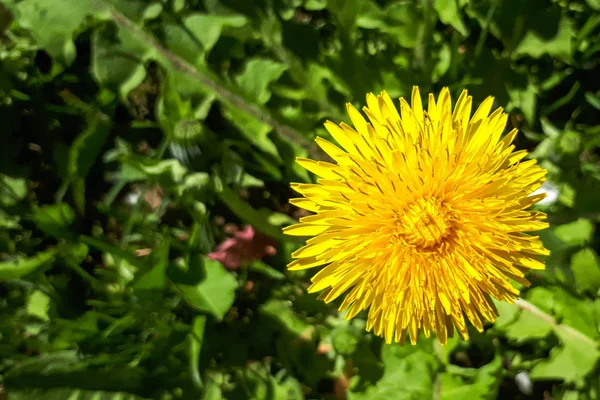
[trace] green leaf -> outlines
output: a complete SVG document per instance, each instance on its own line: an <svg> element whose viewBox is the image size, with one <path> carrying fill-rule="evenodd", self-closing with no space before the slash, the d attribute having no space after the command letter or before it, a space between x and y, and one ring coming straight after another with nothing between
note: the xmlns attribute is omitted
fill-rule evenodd
<svg viewBox="0 0 600 400"><path fill-rule="evenodd" d="M210 313L219 320L223 318L233 303L235 298L235 293L238 285L236 280L231 273L226 270L218 261L212 260L204 257L204 265L206 269L206 276L201 282L195 285L176 284L178 290L189 305L198 310Z"/></svg>
<svg viewBox="0 0 600 400"><path fill-rule="evenodd" d="M560 20L556 36L549 38L542 37L533 30L529 30L514 51L514 56L527 55L535 58L539 58L546 54L560 58L566 61L570 61L573 53L573 46L572 42L575 37L575 33L572 22L564 16Z"/></svg>
<svg viewBox="0 0 600 400"><path fill-rule="evenodd" d="M63 203L56 205L44 206L35 210L33 215L33 219L37 227L47 234L57 238L73 238L73 234L69 227L74 221L75 215L71 207Z"/></svg>
<svg viewBox="0 0 600 400"><path fill-rule="evenodd" d="M584 245L590 241L594 233L594 226L589 219L579 219L579 220L566 224L561 225L555 228L553 231L556 236L564 242L571 245Z"/></svg>
<svg viewBox="0 0 600 400"><path fill-rule="evenodd" d="M49 321L48 313L50 305L51 299L46 294L39 290L34 290L30 295L28 299L26 307L28 315L34 316L44 321Z"/></svg>
<svg viewBox="0 0 600 400"><path fill-rule="evenodd" d="M198 388L202 388L203 385L199 369L199 361L205 329L206 321L206 316L196 316L193 321L192 330L188 337L189 343L189 357L190 373L194 385Z"/></svg>
<svg viewBox="0 0 600 400"><path fill-rule="evenodd" d="M541 309L552 314L557 316L560 322L559 327L563 325L569 327L590 338L594 338L597 334L596 325L589 322L594 320L593 309L593 301L586 299L581 299L571 294L561 287L551 286L533 288L527 292L527 300Z"/></svg>
<svg viewBox="0 0 600 400"><path fill-rule="evenodd" d="M471 375L467 372L471 369L456 367L451 369L447 372L441 375L441 385L442 391L441 398L444 400L465 399L474 400L484 400L496 398L498 389L501 382L502 364L502 360L500 356L496 356L492 362L481 367L473 371L473 375L468 378L462 378L466 375ZM461 374L456 374L459 370Z"/></svg>
<svg viewBox="0 0 600 400"><path fill-rule="evenodd" d="M33 272L44 265L54 261L57 251L56 249L50 249L38 253L32 257L17 257L16 259L7 261L0 262L0 280L18 279L27 275Z"/></svg>
<svg viewBox="0 0 600 400"><path fill-rule="evenodd" d="M249 264L249 269L264 275L265 276L275 280L279 280L280 281L285 279L285 274L262 262L263 261L256 260Z"/></svg>
<svg viewBox="0 0 600 400"><path fill-rule="evenodd" d="M592 9L596 10L600 10L600 0L586 0L586 2Z"/></svg>
<svg viewBox="0 0 600 400"><path fill-rule="evenodd" d="M459 32L465 37L467 36L468 32L466 27L461 17L458 5L457 0L434 0L434 7L438 14L441 21L446 24L451 26Z"/></svg>
<svg viewBox="0 0 600 400"><path fill-rule="evenodd" d="M520 310L516 305L503 302L497 302L496 305L500 315L494 325L496 329L503 331L506 337L514 340L518 343L525 342L531 340L537 340L547 337L552 331L552 325L547 321L541 319L527 312Z"/></svg>
<svg viewBox="0 0 600 400"><path fill-rule="evenodd" d="M279 156L277 148L268 135L272 130L271 126L255 118L243 110L229 106L224 106L223 113L226 118L253 144L263 151L279 159Z"/></svg>
<svg viewBox="0 0 600 400"><path fill-rule="evenodd" d="M514 86L509 82L507 84L507 90L510 100L510 105L520 109L528 122L531 124L535 123L537 100L537 89L533 82L529 81L526 87Z"/></svg>
<svg viewBox="0 0 600 400"><path fill-rule="evenodd" d="M76 58L76 48L73 40L76 33L80 32L90 16L97 18L108 18L108 10L102 2L94 0L29 0L21 1L9 0L8 6L12 10L19 25L31 31L42 48L64 66L69 66Z"/></svg>
<svg viewBox="0 0 600 400"><path fill-rule="evenodd" d="M278 240L285 240L290 239L284 236L280 228L269 223L270 219L278 217L281 213L275 213L264 209L256 210L246 202L242 200L236 192L225 186L223 186L219 196L221 199L229 208L233 213L245 222L251 225L256 229L266 235Z"/></svg>
<svg viewBox="0 0 600 400"><path fill-rule="evenodd" d="M369 388L364 392L348 392L348 400L399 400L428 399L433 398L433 389L435 376L438 366L438 362L433 354L432 339L425 340L421 338L416 346L382 345L382 360L385 365L384 374L375 386Z"/></svg>
<svg viewBox="0 0 600 400"><path fill-rule="evenodd" d="M290 307L289 303L285 301L271 299L260 307L260 314L275 321L280 324L284 331L288 332L293 336L300 336L304 334L306 330L310 328L310 325L305 322L296 315Z"/></svg>
<svg viewBox="0 0 600 400"><path fill-rule="evenodd" d="M104 85L118 93L123 103L128 104L128 94L142 83L146 76L146 69L144 63L152 59L158 58L156 51L140 38L124 28L113 24L108 24L103 27L95 30L92 37L92 51L91 70L94 77L100 84Z"/></svg>
<svg viewBox="0 0 600 400"><path fill-rule="evenodd" d="M337 353L347 356L351 355L357 350L359 343L360 338L355 329L353 325L347 324L348 325L343 325L336 328L331 332L332 344Z"/></svg>
<svg viewBox="0 0 600 400"><path fill-rule="evenodd" d="M14 178L0 173L0 205L7 207L15 204L22 200L26 197L27 193L27 187L25 179Z"/></svg>
<svg viewBox="0 0 600 400"><path fill-rule="evenodd" d="M238 75L235 79L240 88L247 98L261 105L267 103L271 95L269 85L273 82L277 81L286 70L287 66L281 63L267 59L255 59L248 60L242 73Z"/></svg>
<svg viewBox="0 0 600 400"><path fill-rule="evenodd" d="M227 27L240 28L247 24L247 18L242 15L216 15L196 13L186 17L183 21L183 25L175 24L167 24L165 27L165 42L168 48L192 64L198 66L218 41L222 33L222 30Z"/></svg>
<svg viewBox="0 0 600 400"><path fill-rule="evenodd" d="M150 267L148 271L144 273L134 282L133 287L142 290L148 290L165 289L167 282L167 278L166 273L169 262L169 254L170 244L169 240L164 240L159 247L153 250L147 263Z"/></svg>
<svg viewBox="0 0 600 400"><path fill-rule="evenodd" d="M90 169L96 160L102 149L107 139L110 132L111 121L108 116L98 111L92 111L87 121L88 125L86 129L76 138L69 150L69 156L68 171L70 178L79 177L83 178L86 177Z"/></svg>
<svg viewBox="0 0 600 400"><path fill-rule="evenodd" d="M356 25L365 29L375 29L394 38L400 46L407 48L413 48L417 43L419 28L422 18L414 4L410 2L393 3L384 10L378 8L374 6L363 12L356 15Z"/></svg>
<svg viewBox="0 0 600 400"><path fill-rule="evenodd" d="M600 288L600 265L598 256L594 250L590 248L586 248L581 250L573 255L571 261L571 267L578 289L582 292L586 292L595 295Z"/></svg>
<svg viewBox="0 0 600 400"><path fill-rule="evenodd" d="M588 341L579 340L575 338L563 329L559 329L556 333L562 343L562 347L556 347L551 350L549 359L545 360L534 366L530 373L531 380L550 380L559 379L563 380L567 383L573 383L582 388L585 379L596 367L600 358L600 351L595 343Z"/></svg>

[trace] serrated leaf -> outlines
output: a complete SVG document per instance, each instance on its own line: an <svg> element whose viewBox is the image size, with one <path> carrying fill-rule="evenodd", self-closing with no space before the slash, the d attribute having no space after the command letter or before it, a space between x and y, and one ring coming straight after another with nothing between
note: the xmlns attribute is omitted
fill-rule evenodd
<svg viewBox="0 0 600 400"><path fill-rule="evenodd" d="M575 32L571 21L565 17L560 19L557 32L555 36L551 38L544 38L538 35L535 31L529 30L525 36L521 41L513 53L516 56L523 55L527 55L535 58L539 58L546 54L560 58L566 61L571 61L573 50L573 40L575 36Z"/></svg>
<svg viewBox="0 0 600 400"><path fill-rule="evenodd" d="M266 59L254 58L247 62L241 74L237 75L235 79L241 90L245 94L247 98L261 105L267 103L271 96L269 86L272 82L277 81L280 77L287 69L286 65L272 60Z"/></svg>
<svg viewBox="0 0 600 400"><path fill-rule="evenodd" d="M495 398L501 381L502 361L501 356L496 356L493 361L477 369L471 378L463 379L457 375L453 375L451 371L445 373L441 375L441 385L442 391L441 396L442 400L466 399L471 400L485 400ZM465 368L460 368L460 370L465 370ZM463 371L462 376L466 375Z"/></svg>
<svg viewBox="0 0 600 400"><path fill-rule="evenodd" d="M382 360L385 365L384 375L374 386L369 388L364 392L348 392L348 400L398 400L429 399L433 397L433 385L438 362L433 354L432 341L420 338L418 345L414 346L382 345Z"/></svg>
<svg viewBox="0 0 600 400"><path fill-rule="evenodd" d="M219 320L223 318L233 303L235 298L235 293L238 285L236 280L231 273L226 270L219 262L203 257L206 274L205 278L199 283L195 285L188 285L178 284L177 289L189 305L198 310L210 313Z"/></svg>
<svg viewBox="0 0 600 400"><path fill-rule="evenodd" d="M531 380L548 380L559 379L563 380L567 383L573 383L581 387L585 379L596 367L600 358L600 351L595 343L591 341L578 340L568 333L563 329L555 331L562 343L562 347L556 347L551 350L549 359L545 360L534 366L530 373Z"/></svg>

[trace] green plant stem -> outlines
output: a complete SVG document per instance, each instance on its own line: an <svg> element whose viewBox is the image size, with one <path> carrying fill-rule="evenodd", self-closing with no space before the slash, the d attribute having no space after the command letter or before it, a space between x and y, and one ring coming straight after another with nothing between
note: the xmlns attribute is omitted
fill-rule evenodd
<svg viewBox="0 0 600 400"><path fill-rule="evenodd" d="M595 347L599 345L595 341L579 331L567 325L561 324L553 317L540 309L534 305L522 299L517 299L514 304L522 310L532 314L538 318L543 320L551 325L555 330L557 329L561 330L569 335L575 339L588 344Z"/></svg>
<svg viewBox="0 0 600 400"><path fill-rule="evenodd" d="M293 128L280 122L265 109L249 102L242 97L223 85L216 77L209 76L209 74L200 71L189 63L165 48L158 42L111 5L107 1L103 0L103 2L110 12L115 23L129 30L143 40L147 45L151 47L175 68L197 79L201 84L215 93L221 101L229 105L237 108L245 112L260 121L272 127L283 137L299 146L305 148L314 158L319 156L315 146Z"/></svg>
<svg viewBox="0 0 600 400"><path fill-rule="evenodd" d="M100 281L99 281L94 277L86 271L79 265L71 260L66 261L66 265L70 268L76 273L84 280L88 282L94 288L99 288L101 285Z"/></svg>
<svg viewBox="0 0 600 400"><path fill-rule="evenodd" d="M478 38L475 49L475 59L479 58L479 57L484 46L488 35L492 19L496 9L496 5L494 3L488 11L485 21L484 25L482 26L482 30Z"/></svg>

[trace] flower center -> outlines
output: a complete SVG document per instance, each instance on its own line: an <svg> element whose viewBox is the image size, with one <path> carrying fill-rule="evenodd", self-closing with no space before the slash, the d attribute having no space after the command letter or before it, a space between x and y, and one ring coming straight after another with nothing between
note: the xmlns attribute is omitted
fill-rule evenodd
<svg viewBox="0 0 600 400"><path fill-rule="evenodd" d="M451 233L453 227L452 222L452 215L449 209L436 198L430 197L428 198L421 198L410 204L399 213L396 231L403 238L407 244L422 248L429 248L438 244L447 236Z"/></svg>

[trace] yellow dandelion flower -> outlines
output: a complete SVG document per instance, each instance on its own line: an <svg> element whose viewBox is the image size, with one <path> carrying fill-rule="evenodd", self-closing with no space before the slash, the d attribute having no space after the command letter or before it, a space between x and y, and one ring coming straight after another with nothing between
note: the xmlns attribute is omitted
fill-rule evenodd
<svg viewBox="0 0 600 400"><path fill-rule="evenodd" d="M493 97L486 98L471 118L472 98L463 90L453 110L449 89L443 89L437 100L429 94L428 109L424 110L418 88L414 86L410 105L401 97L399 113L387 93L367 95L367 106L363 110L370 123L349 103L347 109L354 127L326 122L325 126L341 148L319 137L316 142L336 163L299 158L299 164L319 177L317 184L292 184L293 189L304 197L290 200L292 204L315 213L284 229L287 235L311 236L306 245L292 254L295 259L289 266L290 270L323 267L312 279L309 292L323 291L319 297L328 303L346 292L341 308L349 319L368 308L367 329L391 342L404 343L407 333L414 345L421 329L427 338L434 331L443 345L454 333L454 326L464 339L468 339L465 316L476 329L483 331L484 320L493 322L497 314L492 298L512 303L520 296L510 279L528 286L524 273L527 269L544 269L539 257L548 254L538 237L526 234L547 227L544 214L526 210L545 196L531 194L543 184L546 172L532 160L522 161L528 152L514 150L515 129L501 138L508 116L501 107L491 113Z"/></svg>

